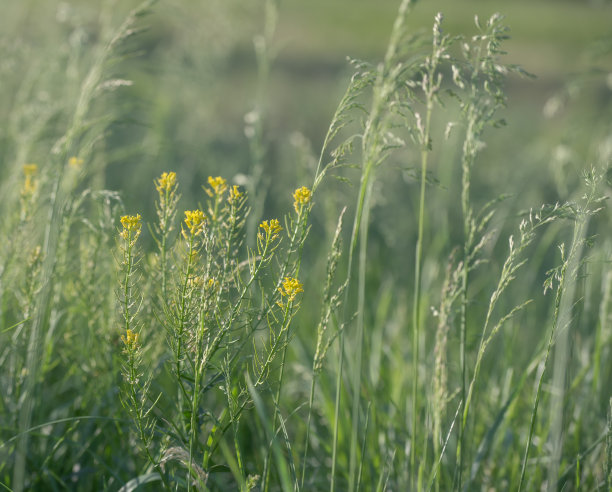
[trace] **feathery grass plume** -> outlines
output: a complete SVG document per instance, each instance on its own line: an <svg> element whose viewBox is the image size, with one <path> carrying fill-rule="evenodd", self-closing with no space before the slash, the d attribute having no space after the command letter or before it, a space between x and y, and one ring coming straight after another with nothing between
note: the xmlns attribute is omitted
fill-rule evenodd
<svg viewBox="0 0 612 492"><path fill-rule="evenodd" d="M448 35L443 33L442 26L443 15L439 12L434 19L432 42L432 53L425 58L421 70L420 84L425 102L425 115L424 120L419 112L414 112L416 132L416 139L421 151L420 192L417 233L417 240L415 250L415 267L412 312L412 330L413 336L412 343L413 361L411 446L410 459L411 478L413 487L422 488L422 473L426 466L426 459L422 459L417 468L417 452L416 443L418 442L417 423L421 411L419 403L419 352L421 324L421 294L422 256L424 235L426 202L425 198L428 168L429 154L432 148L431 135L431 126L434 104L440 102L439 94L442 82L441 64L449 57L448 50L454 40ZM425 453L422 458L427 458Z"/></svg>
<svg viewBox="0 0 612 492"><path fill-rule="evenodd" d="M442 422L449 398L448 391L448 374L447 353L448 337L452 322L453 306L461 291L461 276L463 268L462 262L456 260L457 248L451 254L447 264L445 278L443 284L439 309L434 313L438 320L435 339L434 352L434 366L432 407L433 421L432 435L434 455L439 461L442 457L441 447L442 443ZM436 474L435 488L440 491L440 474Z"/></svg>
<svg viewBox="0 0 612 492"><path fill-rule="evenodd" d="M525 478L527 463L535 427L544 377L553 345L555 349L555 363L553 375L553 383L555 390L552 394L550 415L551 425L549 437L559 449L553 448L554 452L549 468L549 481L557 480L562 451L561 428L563 418L562 403L565 390L565 368L568 363L568 334L571 328L572 314L577 281L582 260L582 251L586 241L586 231L590 217L598 213L605 198L601 197L599 189L603 176L592 169L585 176L586 193L581 204L567 204L562 216L573 218L574 228L571 246L566 256L564 245L560 244L561 265L549 271L544 286L544 290L556 288L553 317L549 330L548 342L545 355L542 362L531 414L529 431L521 468L518 490L522 488Z"/></svg>
<svg viewBox="0 0 612 492"><path fill-rule="evenodd" d="M358 306L364 306L365 264L371 194L377 167L384 162L393 150L405 144L397 134L397 126L407 126L409 133L420 147L422 175L419 220L419 230L415 260L416 269L413 317L413 339L419 340L420 275L422 244L424 230L425 186L429 153L431 148L430 129L433 107L438 98L441 81L439 66L448 56L446 51L452 40L441 32L441 15L435 17L432 55L426 56L419 48L420 39L411 39L406 28L406 19L411 5L411 1L404 1L401 5L393 28L384 61L376 70L364 64L357 64L359 71L353 82L358 81L347 93L340 115L346 112L346 108L360 108L366 113L361 140L361 182L349 254L348 287L351 283L353 257L359 237L360 245L357 292ZM353 381L350 458L349 489L355 485L359 420L359 389L361 385L363 343L363 309L358 309L355 360L352 377ZM412 486L416 488L416 420L419 406L417 396L418 343L413 341L413 393L412 446L410 461ZM353 91L356 87L362 93L371 87L372 99L369 110L355 102ZM334 428L331 490L334 488L338 427ZM337 148L335 157L341 160L352 147L352 138ZM426 101L425 120L413 107L419 96ZM341 356L338 384L340 386L343 361ZM336 409L336 423L339 417L338 403ZM417 86L422 90L422 94L416 95ZM345 304L351 289L347 287ZM339 118L338 128L345 122ZM340 344L344 346L342 330ZM345 324L348 309L345 305Z"/></svg>
<svg viewBox="0 0 612 492"><path fill-rule="evenodd" d="M372 186L375 178L376 168L383 163L392 151L403 143L393 132L395 120L409 104L403 98L407 87L406 82L416 75L420 68L420 58L405 60L403 55L410 44L405 24L411 1L405 0L401 3L393 28L384 61L377 69L371 69L364 64L359 65L360 75L353 78L354 85L350 87L343 101L345 105L337 111L338 119L338 127L342 125L344 118L343 114L348 107L363 107L353 103L356 90L372 89L370 108L366 112L366 117L360 137L361 143L361 181L349 251L348 264L348 273L343 323L347 323L350 309L347 305L350 289L353 265L353 258L359 238L360 244L357 295L358 306L364 306L366 248ZM351 420L349 488L354 488L357 478L357 453L360 412L359 406L362 371L363 337L363 309L359 309L357 316L356 346L354 367L352 377L352 415ZM335 488L339 417L339 401L343 362L344 341L342 329L340 339L340 365L338 378L332 458L332 474L330 488L332 492ZM344 154L346 148L352 148L350 139L345 146L339 146L340 156ZM332 136L337 129L332 126L331 131Z"/></svg>
<svg viewBox="0 0 612 492"><path fill-rule="evenodd" d="M510 284L516 277L517 272L528 260L521 258L529 244L534 240L537 229L558 219L565 216L568 212L568 207L556 205L552 207L543 206L536 212L530 213L527 218L522 220L519 226L519 241L515 243L514 235L509 237L509 251L504 263L496 286L491 295L483 322L475 364L466 395L466 402L460 406L463 410L460 416L460 424L465 430L476 384L479 379L482 362L487 349L503 325L533 301L529 298L498 317L497 321L493 322L493 315L499 300ZM459 442L456 450L461 453Z"/></svg>
<svg viewBox="0 0 612 492"><path fill-rule="evenodd" d="M502 42L508 38L508 29L503 23L503 17L496 13L482 26L477 15L475 23L479 33L473 36L470 42L462 42L462 60L458 60L452 66L453 82L457 89L465 132L461 158L462 170L461 203L463 218L464 246L463 259L464 268L462 280L460 332L461 398L463 415L468 398L467 393L467 370L466 343L469 279L469 259L474 256L474 250L481 241L478 232L486 227L474 217L470 196L471 172L477 156L484 146L481 135L488 126L500 127L504 125L504 121L496 119L496 112L505 105L506 101L503 86L506 75L511 72L526 74L519 67L512 65L503 65L498 58L504 53L501 49ZM457 487L462 489L463 458L465 423L462 419L459 426L459 441L457 449Z"/></svg>

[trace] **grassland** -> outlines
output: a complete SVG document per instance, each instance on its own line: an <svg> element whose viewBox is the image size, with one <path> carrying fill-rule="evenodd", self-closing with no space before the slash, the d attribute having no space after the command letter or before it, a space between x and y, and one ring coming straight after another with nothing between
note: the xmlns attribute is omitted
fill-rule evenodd
<svg viewBox="0 0 612 492"><path fill-rule="evenodd" d="M610 490L612 486L612 374L610 188L612 153L612 11L606 2L515 2L315 0L104 2L13 2L3 6L0 114L1 197L0 302L0 484L7 490Z"/></svg>

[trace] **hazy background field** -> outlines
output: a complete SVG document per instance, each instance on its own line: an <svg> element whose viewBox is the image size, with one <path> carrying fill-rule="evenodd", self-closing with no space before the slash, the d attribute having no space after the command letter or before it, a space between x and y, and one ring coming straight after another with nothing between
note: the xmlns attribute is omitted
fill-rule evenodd
<svg viewBox="0 0 612 492"><path fill-rule="evenodd" d="M291 135L298 131L306 137L316 154L338 101L351 74L346 56L376 63L382 58L397 7L397 1L340 0L280 1L278 25L272 39L274 53L268 81L257 95L257 71L253 39L264 31L265 18L264 2L208 1L161 1L146 20L148 30L133 42L138 54L115 69L117 74L136 83L116 97L129 116L116 125L108 146L113 152L105 174L109 188L122 190L128 207L151 202L153 188L144 186L163 170L176 169L183 183L192 183L194 193L207 175L221 173L230 178L249 169L248 143L244 133L244 117L260 99L265 109L266 168L287 186L296 182L303 170L291 163ZM488 143L498 162L483 167L480 178L505 182L510 168L518 183L524 180L540 185L521 190L566 198L559 195L583 166L598 157L597 143L608 128L595 122L605 117L611 89L606 74L612 66L609 48L610 6L606 2L552 1L526 1L506 2L463 0L420 2L408 21L415 30L429 30L434 16L439 11L445 14L445 29L452 34L474 34L473 18L477 13L483 20L498 11L504 14L512 36L505 46L508 62L520 64L537 79L511 79L508 84L509 107L504 116L510 125L504 132L490 134ZM3 110L6 114L25 82L32 85L30 97L43 90L35 86L50 69L57 71L57 91L70 90L72 74L64 72L68 46L79 45L83 57L92 55L87 50L103 37L105 27L119 23L136 2L54 2L6 2L2 19L3 44L8 53L17 49L18 59L5 59ZM545 104L556 96L563 104L569 95L581 102L563 106L549 120L545 116ZM563 143L581 154L564 163L555 162L553 149ZM513 165L499 161L502 156L512 157ZM87 59L77 68L83 76ZM602 71L589 77L585 70Z"/></svg>

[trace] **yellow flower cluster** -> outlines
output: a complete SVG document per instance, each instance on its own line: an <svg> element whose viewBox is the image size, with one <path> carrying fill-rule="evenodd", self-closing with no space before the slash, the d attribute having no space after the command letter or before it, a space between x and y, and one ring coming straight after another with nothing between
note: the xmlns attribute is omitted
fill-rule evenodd
<svg viewBox="0 0 612 492"><path fill-rule="evenodd" d="M200 210L195 210L193 211L185 211L185 223L191 235L198 235L202 231L206 218L205 214Z"/></svg>
<svg viewBox="0 0 612 492"><path fill-rule="evenodd" d="M214 278L209 278L207 285L208 290L212 291L216 291L218 289L220 285L219 281Z"/></svg>
<svg viewBox="0 0 612 492"><path fill-rule="evenodd" d="M121 336L122 343L124 343L128 350L133 350L138 347L139 334L130 329L127 329L126 334Z"/></svg>
<svg viewBox="0 0 612 492"><path fill-rule="evenodd" d="M23 167L23 171L26 178L29 177L33 177L37 174L38 170L38 165L36 164L25 164Z"/></svg>
<svg viewBox="0 0 612 492"><path fill-rule="evenodd" d="M303 291L303 285L295 278L289 277L285 277L281 287L278 288L282 296L287 297L289 301L293 301L297 294Z"/></svg>
<svg viewBox="0 0 612 492"><path fill-rule="evenodd" d="M194 289L201 289L204 284L204 280L202 276L196 275L197 276L190 277L188 278L187 283L188 287ZM191 262L195 262L197 259L197 255L195 255Z"/></svg>
<svg viewBox="0 0 612 492"><path fill-rule="evenodd" d="M130 238L133 240L139 236L142 227L140 214L136 214L138 215L132 216L128 215L122 216L120 220L123 227L123 231L120 234L123 239L127 240Z"/></svg>
<svg viewBox="0 0 612 492"><path fill-rule="evenodd" d="M279 219L272 219L268 222L267 220L261 222L260 226L265 232L268 237L268 235L272 236L277 234L283 230L283 229L278 220Z"/></svg>
<svg viewBox="0 0 612 492"><path fill-rule="evenodd" d="M231 204L243 197L244 193L240 191L238 186L237 185L233 185L230 189L228 200Z"/></svg>
<svg viewBox="0 0 612 492"><path fill-rule="evenodd" d="M23 195L33 195L37 188L37 182L35 178L38 173L38 168L37 164L25 164L23 167L24 178L25 176L22 192Z"/></svg>
<svg viewBox="0 0 612 492"><path fill-rule="evenodd" d="M212 197L215 196L221 196L227 189L227 181L223 178L219 176L215 177L209 176L208 179L208 183L213 190L206 189L207 194Z"/></svg>
<svg viewBox="0 0 612 492"><path fill-rule="evenodd" d="M68 161L68 165L70 168L77 169L81 168L84 162L85 161L81 158L74 156L70 157Z"/></svg>
<svg viewBox="0 0 612 492"><path fill-rule="evenodd" d="M293 195L294 199L294 207L297 213L300 214L303 206L307 205L311 201L312 195L311 190L304 186L303 187L296 189Z"/></svg>
<svg viewBox="0 0 612 492"><path fill-rule="evenodd" d="M161 194L165 194L166 192L170 192L176 183L176 172L163 172L160 178L156 180L155 184L157 191Z"/></svg>

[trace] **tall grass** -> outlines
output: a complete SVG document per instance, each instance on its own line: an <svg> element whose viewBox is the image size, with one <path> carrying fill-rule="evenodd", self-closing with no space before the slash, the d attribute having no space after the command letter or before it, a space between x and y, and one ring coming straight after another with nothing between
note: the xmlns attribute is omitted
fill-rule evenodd
<svg viewBox="0 0 612 492"><path fill-rule="evenodd" d="M36 61L48 71L29 74L19 87L0 141L3 169L0 262L0 482L6 490L413 490L546 489L607 490L612 479L610 379L610 290L605 131L593 129L600 159L577 180L552 176L550 188L524 181L519 161L508 173L490 141L513 138L505 86L526 72L504 61L503 44L509 36L502 15L475 22L475 34L448 33L441 13L432 18L433 28L414 33L408 28L415 4L402 0L381 63L350 60L353 73L325 131L317 158L303 135L293 150L273 138L273 73L283 9L279 2L267 1L255 45L256 83L242 141L240 171L211 163L198 173L182 162L183 141L163 153L174 157L154 178L112 168L129 155L143 160L164 137L164 103L151 99L159 121L138 130L146 135L141 151L119 134L136 135L128 114L148 114L126 103L151 94L134 89L152 79L132 59L139 45L153 58L154 35L144 28L160 7L147 1L118 22L111 1L97 19L100 37L87 44L76 29L61 59ZM105 180L124 179L124 190L105 191ZM64 92L57 83L67 66L70 84ZM131 200L130 187L151 198L149 202ZM299 169L277 166L275 159L303 164ZM490 180L495 172L510 178Z"/></svg>

